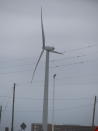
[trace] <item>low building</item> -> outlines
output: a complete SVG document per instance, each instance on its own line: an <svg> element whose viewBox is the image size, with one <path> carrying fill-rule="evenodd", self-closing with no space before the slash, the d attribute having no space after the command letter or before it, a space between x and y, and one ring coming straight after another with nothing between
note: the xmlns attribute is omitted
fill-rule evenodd
<svg viewBox="0 0 98 131"><path fill-rule="evenodd" d="M70 125L55 125L54 127L54 131L92 131L92 127L88 126L84 126ZM31 131L42 131L42 124L37 123L33 123L31 126ZM48 131L52 131L52 126L50 123L48 126Z"/></svg>
<svg viewBox="0 0 98 131"><path fill-rule="evenodd" d="M7 127L5 127L5 131L9 131L9 128Z"/></svg>

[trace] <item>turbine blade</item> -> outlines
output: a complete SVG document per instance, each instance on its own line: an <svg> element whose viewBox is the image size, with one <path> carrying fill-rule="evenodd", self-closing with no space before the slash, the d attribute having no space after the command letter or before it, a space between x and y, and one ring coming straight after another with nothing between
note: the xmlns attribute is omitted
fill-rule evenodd
<svg viewBox="0 0 98 131"><path fill-rule="evenodd" d="M32 83L36 70L41 58L43 54L44 50L42 50L38 60L36 64L35 68L33 72L31 83Z"/></svg>
<svg viewBox="0 0 98 131"><path fill-rule="evenodd" d="M42 34L42 38L43 50L45 47L45 36L44 31L43 20L42 11L42 7L41 10L41 26Z"/></svg>
<svg viewBox="0 0 98 131"><path fill-rule="evenodd" d="M63 55L64 54L56 51L50 51L53 53L59 54Z"/></svg>

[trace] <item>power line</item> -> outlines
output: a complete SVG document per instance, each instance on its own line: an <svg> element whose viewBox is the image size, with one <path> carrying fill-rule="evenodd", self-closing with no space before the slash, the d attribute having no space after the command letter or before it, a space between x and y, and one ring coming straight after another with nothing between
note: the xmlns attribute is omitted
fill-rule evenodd
<svg viewBox="0 0 98 131"><path fill-rule="evenodd" d="M72 49L64 51L63 53L71 52L78 51L90 48L97 46L98 46L98 44L91 44L93 45L89 45L79 48Z"/></svg>
<svg viewBox="0 0 98 131"><path fill-rule="evenodd" d="M55 111L63 111L64 110L65 112L66 109L71 110L75 109L79 109L83 107L88 107L90 105L90 106L94 104L86 104L86 105L72 106L74 107L64 108L55 108ZM42 110L15 110L15 112L42 112ZM51 108L48 110L51 111L53 109ZM7 109L6 111L11 111Z"/></svg>
<svg viewBox="0 0 98 131"><path fill-rule="evenodd" d="M82 60L78 62L69 63L69 64L56 65L51 67L52 68L57 68L70 66L79 64L83 64L91 61L95 61L97 59L91 59L89 60Z"/></svg>
<svg viewBox="0 0 98 131"><path fill-rule="evenodd" d="M84 60L86 61L80 60L82 61L70 63L68 64L58 65L50 67L51 68L57 68L62 67L66 67L79 64L83 64L89 62L90 61L94 61L92 60ZM26 70L22 70L10 72L5 72L1 73L0 71L0 75L4 75L15 74L21 72L27 72L32 71L32 69L28 69ZM79 57L80 57L80 56L76 56ZM81 57L82 57L83 56L81 56ZM96 59L95 58L95 60L96 60Z"/></svg>
<svg viewBox="0 0 98 131"><path fill-rule="evenodd" d="M5 73L7 72L3 73L0 73L0 75L2 75L13 74L21 72L25 72L32 71L32 69L27 69L29 70L22 70L13 72L9 72Z"/></svg>
<svg viewBox="0 0 98 131"><path fill-rule="evenodd" d="M5 107L4 111L5 109L6 111L9 101L7 101Z"/></svg>
<svg viewBox="0 0 98 131"><path fill-rule="evenodd" d="M29 64L25 63L27 64L16 65L12 66L12 65L8 67L8 65L4 67L4 64L3 67L0 67L0 68L4 69L3 68L9 68L20 67L27 66L31 66L29 65L33 66L33 64Z"/></svg>
<svg viewBox="0 0 98 131"><path fill-rule="evenodd" d="M55 98L55 100L87 100L85 99L89 100L87 99L92 99L92 97L81 97L73 98L75 97L71 98ZM17 95L15 99L25 99L23 100L27 99L30 100L28 99L33 100L43 100L43 98L38 98L26 97L17 97ZM11 99L13 97L7 96L0 96L0 97L7 98ZM52 98L49 98L49 100L52 100Z"/></svg>
<svg viewBox="0 0 98 131"><path fill-rule="evenodd" d="M70 66L78 64L83 64L88 61L78 61L80 62L69 63L69 64L57 65L50 68L57 68Z"/></svg>
<svg viewBox="0 0 98 131"><path fill-rule="evenodd" d="M58 77L57 79L57 83L59 81L63 82L60 80L63 80L68 79L66 80L77 78L83 77L84 79L85 77L88 78L88 76L93 77L91 76L95 76L95 74L93 73L89 74L84 74L74 75L70 76L72 75L68 76L64 76L63 74L63 77ZM97 75L98 75L97 73L96 76ZM58 73L58 75L59 75L59 74ZM83 79L82 78L82 80L83 80Z"/></svg>
<svg viewBox="0 0 98 131"><path fill-rule="evenodd" d="M17 62L18 61L23 61L21 62L31 60L33 59L29 57L30 58L17 58L15 59L11 58L9 59L5 57L6 58L2 58L1 56L0 62L9 62L9 60Z"/></svg>
<svg viewBox="0 0 98 131"><path fill-rule="evenodd" d="M88 55L82 54L84 55L79 55L66 57L61 58L57 59L53 59L49 61L51 62L60 61L68 59L68 60L71 59L75 59L75 58L79 59L79 58L87 56ZM8 64L6 67L4 67L4 64L3 67L0 67L1 68L10 68L19 67L27 66L31 66L35 65L35 63L29 64L31 63L24 63L26 64L22 64L12 65L14 66L10 65L12 66L8 67Z"/></svg>
<svg viewBox="0 0 98 131"><path fill-rule="evenodd" d="M75 59L75 58L79 59L79 58L87 56L88 55L79 55L75 56L65 57L57 59L52 59L51 62L59 61L63 61L67 59L69 60L70 59Z"/></svg>

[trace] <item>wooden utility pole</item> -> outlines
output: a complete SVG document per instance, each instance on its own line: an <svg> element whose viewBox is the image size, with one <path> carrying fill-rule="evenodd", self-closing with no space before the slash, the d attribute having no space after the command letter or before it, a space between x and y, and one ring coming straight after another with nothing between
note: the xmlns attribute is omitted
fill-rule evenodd
<svg viewBox="0 0 98 131"><path fill-rule="evenodd" d="M1 129L1 125L2 113L2 106L0 106L0 131Z"/></svg>
<svg viewBox="0 0 98 131"><path fill-rule="evenodd" d="M14 131L14 127L13 129L14 123L14 109L15 97L15 88L16 84L14 83L13 93L13 97L12 110L12 120L11 127L11 131Z"/></svg>
<svg viewBox="0 0 98 131"><path fill-rule="evenodd" d="M2 115L1 117L2 113L2 106L0 106L0 125L1 123L1 119Z"/></svg>
<svg viewBox="0 0 98 131"><path fill-rule="evenodd" d="M95 125L94 121L95 123L95 116L96 104L96 97L95 95L94 101L93 114L92 123L92 127L93 129Z"/></svg>

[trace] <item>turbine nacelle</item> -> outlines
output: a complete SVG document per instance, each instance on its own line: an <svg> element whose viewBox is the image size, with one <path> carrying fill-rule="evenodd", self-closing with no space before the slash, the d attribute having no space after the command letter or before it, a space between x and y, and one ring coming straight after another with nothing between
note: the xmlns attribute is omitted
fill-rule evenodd
<svg viewBox="0 0 98 131"><path fill-rule="evenodd" d="M44 50L49 51L54 51L55 49L55 48L50 46L46 46L45 45Z"/></svg>

